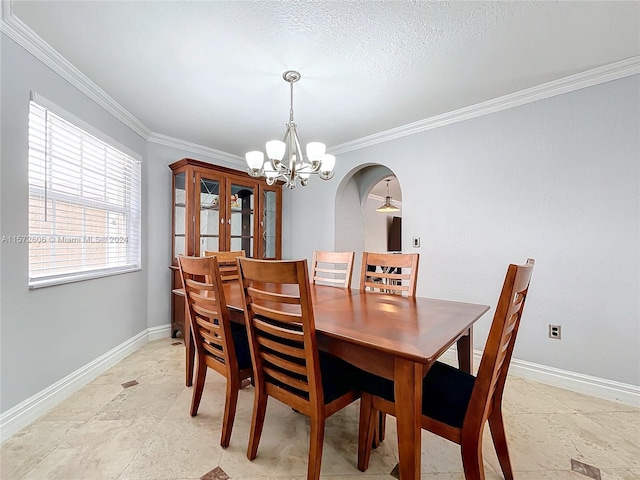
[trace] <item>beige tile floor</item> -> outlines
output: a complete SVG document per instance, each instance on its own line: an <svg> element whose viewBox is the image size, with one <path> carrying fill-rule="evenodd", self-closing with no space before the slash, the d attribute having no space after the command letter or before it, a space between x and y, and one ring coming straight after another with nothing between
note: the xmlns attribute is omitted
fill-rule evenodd
<svg viewBox="0 0 640 480"><path fill-rule="evenodd" d="M253 387L241 389L231 445L225 450L219 446L221 415L224 399L224 379L210 370L198 417L188 416L192 388L184 387L184 347L167 338L150 342L1 445L0 479L5 480L176 480L199 479L219 466L231 479L296 480L305 478L309 428L307 419L271 398L257 459L248 461L246 454L253 395ZM512 377L506 385L504 407L515 477L520 480L587 480L585 475L571 471L571 458L599 468L602 480L640 480L640 410L627 406ZM388 479L397 461L394 421L389 417L387 439L372 455L370 467L365 474L356 469L358 403L332 416L327 422L322 467L323 479L348 480ZM464 479L458 446L423 431L422 478L432 480L455 480ZM485 432L484 453L487 480L502 478L489 435ZM139 384L124 389L121 384L135 379Z"/></svg>

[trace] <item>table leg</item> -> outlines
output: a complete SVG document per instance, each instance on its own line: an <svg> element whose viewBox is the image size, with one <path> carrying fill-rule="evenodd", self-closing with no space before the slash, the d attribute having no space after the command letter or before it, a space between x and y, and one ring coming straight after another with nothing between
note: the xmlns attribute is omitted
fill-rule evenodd
<svg viewBox="0 0 640 480"><path fill-rule="evenodd" d="M399 458L399 468L400 480L419 480L421 467L421 426L422 384L422 365L404 359L396 358L394 368L394 380Z"/></svg>
<svg viewBox="0 0 640 480"><path fill-rule="evenodd" d="M473 327L470 327L466 335L459 338L457 342L457 350L459 369L467 373L473 374Z"/></svg>

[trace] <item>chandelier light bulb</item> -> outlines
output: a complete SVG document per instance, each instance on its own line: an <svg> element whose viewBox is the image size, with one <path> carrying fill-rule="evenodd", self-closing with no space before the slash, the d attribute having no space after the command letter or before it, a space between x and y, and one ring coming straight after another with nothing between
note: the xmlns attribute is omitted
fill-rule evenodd
<svg viewBox="0 0 640 480"><path fill-rule="evenodd" d="M251 151L246 153L245 157L249 168L254 171L260 171L263 165L264 161L264 153L260 151Z"/></svg>
<svg viewBox="0 0 640 480"><path fill-rule="evenodd" d="M326 148L325 144L318 142L311 142L307 144L306 149L308 160L312 163L321 163L322 159L325 154Z"/></svg>
<svg viewBox="0 0 640 480"><path fill-rule="evenodd" d="M273 167L271 163L272 162L268 160L264 163L263 167L264 175L266 179L268 185L273 185L275 182L278 175L278 173Z"/></svg>
<svg viewBox="0 0 640 480"><path fill-rule="evenodd" d="M320 169L322 173L328 172L326 173L332 172L335 166L336 159L334 155L328 154L324 154L322 158L322 161Z"/></svg>
<svg viewBox="0 0 640 480"><path fill-rule="evenodd" d="M286 145L283 141L277 140L273 140L266 142L265 147L268 158L279 162L283 159L286 149Z"/></svg>

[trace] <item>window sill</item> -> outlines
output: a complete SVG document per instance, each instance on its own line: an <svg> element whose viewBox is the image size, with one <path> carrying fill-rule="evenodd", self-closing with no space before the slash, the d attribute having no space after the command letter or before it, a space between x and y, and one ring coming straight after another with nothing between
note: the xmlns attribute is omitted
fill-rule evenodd
<svg viewBox="0 0 640 480"><path fill-rule="evenodd" d="M143 270L140 266L129 266L120 268L68 274L52 277L47 277L29 280L29 289L36 289L65 284L89 280L110 276L130 273Z"/></svg>

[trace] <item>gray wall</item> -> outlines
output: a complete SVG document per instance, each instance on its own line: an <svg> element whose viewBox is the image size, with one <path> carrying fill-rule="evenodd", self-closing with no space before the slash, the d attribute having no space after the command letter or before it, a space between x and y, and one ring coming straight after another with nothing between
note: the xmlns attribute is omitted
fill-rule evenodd
<svg viewBox="0 0 640 480"><path fill-rule="evenodd" d="M146 211L147 205L143 197L143 238L142 271L92 280L32 290L28 290L28 248L26 244L0 244L0 295L1 407L4 411L44 389L124 342L147 328L147 298ZM1 42L1 161L0 170L1 200L0 235L26 235L28 231L28 182L27 177L28 125L28 106L31 90L36 91L92 125L142 157L143 196L147 189L147 163L144 158L146 142L4 35Z"/></svg>
<svg viewBox="0 0 640 480"><path fill-rule="evenodd" d="M171 171L169 165L183 158L193 158L203 161L239 170L245 170L242 164L221 160L205 154L149 142L147 148L147 179L149 187L147 191L148 242L147 254L148 258L148 281L147 285L148 299L148 321L149 327L165 325L170 321L170 311L171 299L169 293L171 289L171 277L169 267L171 260L171 224L172 220Z"/></svg>
<svg viewBox="0 0 640 480"><path fill-rule="evenodd" d="M640 348L639 261L640 221L639 148L640 142L639 79L637 75L339 155L333 182L315 182L306 189L293 190L291 201L298 211L319 211L317 216L291 216L291 229L298 236L286 254L295 257L309 257L312 248L333 248L340 241L319 243L317 233L335 230L335 238L351 238L349 225L358 225L359 207L348 192L348 178L364 164L379 163L388 166L398 177L402 191L403 251L421 253L417 295L495 305L508 263L537 260L524 318L514 356L522 360L640 386ZM475 349L483 348L493 310L476 327ZM548 323L562 324L564 337L560 341L547 338ZM421 236L421 249L411 248L411 237ZM339 204L338 212L318 206L329 206Z"/></svg>

